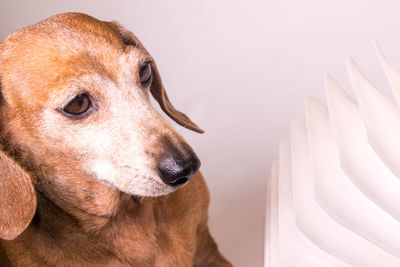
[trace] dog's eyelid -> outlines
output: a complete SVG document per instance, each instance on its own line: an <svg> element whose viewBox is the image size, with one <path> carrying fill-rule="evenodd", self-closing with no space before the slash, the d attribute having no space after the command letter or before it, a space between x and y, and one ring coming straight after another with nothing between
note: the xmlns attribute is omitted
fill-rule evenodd
<svg viewBox="0 0 400 267"><path fill-rule="evenodd" d="M154 64L154 60L151 58L146 58L142 64L142 65L147 64L151 64L149 65Z"/></svg>
<svg viewBox="0 0 400 267"><path fill-rule="evenodd" d="M79 95L87 95L90 99L92 102L92 95L85 90L76 90L68 95L62 102L59 106L62 108L63 108L68 105L71 101Z"/></svg>

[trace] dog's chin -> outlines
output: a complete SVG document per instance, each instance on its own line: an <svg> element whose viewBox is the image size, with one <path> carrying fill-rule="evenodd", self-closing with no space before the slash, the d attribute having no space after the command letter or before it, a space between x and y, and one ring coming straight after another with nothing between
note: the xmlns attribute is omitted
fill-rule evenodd
<svg viewBox="0 0 400 267"><path fill-rule="evenodd" d="M166 185L164 189L160 190L146 190L145 192L141 191L137 192L133 191L134 192L128 193L134 196L147 197L159 197L167 195L177 190L179 188L176 188Z"/></svg>
<svg viewBox="0 0 400 267"><path fill-rule="evenodd" d="M118 189L123 192L133 196L144 197L159 197L167 195L174 192L175 191L181 187L181 186L174 187L157 181L157 182L152 181L145 184L138 185L132 184L127 185L129 186L125 186L121 187L117 186Z"/></svg>

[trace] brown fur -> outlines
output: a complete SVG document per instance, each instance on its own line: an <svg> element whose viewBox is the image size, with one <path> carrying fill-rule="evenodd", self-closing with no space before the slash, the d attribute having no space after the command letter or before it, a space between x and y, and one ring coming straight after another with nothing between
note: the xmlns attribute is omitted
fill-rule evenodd
<svg viewBox="0 0 400 267"><path fill-rule="evenodd" d="M155 197L141 197L127 194L108 184L95 179L81 168L79 151L64 148L63 140L41 135L41 114L58 96L66 93L66 87L77 75L88 72L95 72L112 80L117 80L121 68L113 59L119 54L134 50L138 58L150 56L136 37L116 23L102 22L83 14L69 13L52 17L32 26L18 30L0 43L0 80L1 84L0 123L0 240L0 266L6 266L10 263L15 266L231 266L219 252L209 232L207 225L207 212L209 204L209 193L201 173L197 172L192 180L187 185L165 196ZM162 150L162 143L165 136L181 147L190 148L160 117L154 117L154 125L149 126L149 118L143 119L142 126L146 123L149 149L145 155L155 161ZM195 131L202 132L186 115L176 110L171 104L162 85L156 66L152 63L155 77L150 91L165 112L179 124ZM91 123L95 124L103 121L102 113L94 114ZM82 52L84 48L94 53L89 55Z"/></svg>

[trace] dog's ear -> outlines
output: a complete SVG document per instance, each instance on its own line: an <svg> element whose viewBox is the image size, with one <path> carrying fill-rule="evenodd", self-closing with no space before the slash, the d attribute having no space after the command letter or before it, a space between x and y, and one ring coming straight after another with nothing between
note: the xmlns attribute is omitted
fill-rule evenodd
<svg viewBox="0 0 400 267"><path fill-rule="evenodd" d="M14 239L25 230L30 223L35 213L37 203L35 190L30 177L26 171L11 157L4 152L2 148L4 144L2 136L0 136L0 239L10 240ZM0 105L2 105L3 99L0 92Z"/></svg>
<svg viewBox="0 0 400 267"><path fill-rule="evenodd" d="M153 81L150 90L152 94L155 99L159 104L161 108L169 117L182 126L189 129L199 133L205 133L202 129L190 120L188 116L181 112L175 109L175 108L171 103L167 95L162 83L157 67L155 63L151 63L153 74ZM132 45L137 47L146 51L144 47L136 36L131 32L127 30L119 24L115 22L109 22L112 29L120 33L122 39L126 45Z"/></svg>
<svg viewBox="0 0 400 267"><path fill-rule="evenodd" d="M150 90L153 96L157 101L164 112L171 118L176 122L184 127L199 133L204 133L204 131L191 121L188 116L174 108L169 99L164 88L157 68L155 64L151 63L153 74L153 80L151 85Z"/></svg>
<svg viewBox="0 0 400 267"><path fill-rule="evenodd" d="M20 167L13 159L1 150L0 151L0 238L2 239L11 240L15 238L27 228L33 217L36 210L36 194L32 183L30 177L27 172Z"/></svg>

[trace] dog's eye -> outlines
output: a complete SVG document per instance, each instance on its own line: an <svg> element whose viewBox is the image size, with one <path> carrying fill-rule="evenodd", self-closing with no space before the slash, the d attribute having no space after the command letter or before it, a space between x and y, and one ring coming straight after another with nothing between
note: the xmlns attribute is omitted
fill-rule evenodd
<svg viewBox="0 0 400 267"><path fill-rule="evenodd" d="M66 105L63 109L63 111L69 114L74 115L79 115L84 113L88 110L91 105L91 103L90 99L87 94L79 94Z"/></svg>
<svg viewBox="0 0 400 267"><path fill-rule="evenodd" d="M139 73L141 85L143 89L144 88L146 87L151 83L152 79L152 71L150 63L145 63L140 69Z"/></svg>

